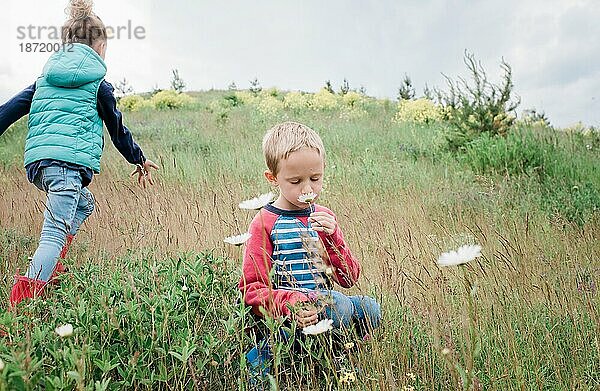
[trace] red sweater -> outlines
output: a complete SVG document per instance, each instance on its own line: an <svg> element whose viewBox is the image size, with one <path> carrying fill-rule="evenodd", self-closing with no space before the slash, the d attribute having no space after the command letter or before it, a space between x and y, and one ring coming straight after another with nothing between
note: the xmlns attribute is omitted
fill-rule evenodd
<svg viewBox="0 0 600 391"><path fill-rule="evenodd" d="M250 224L249 232L252 236L246 243L244 254L242 276L239 283L239 288L243 294L245 303L252 307L254 314L262 315L259 309L261 306L270 315L276 317L282 315L286 316L290 314L289 306L299 302L310 301L306 293L291 289L276 289L270 277L273 264L273 254L274 248L272 230L278 219L282 216L292 216L300 221L302 225L310 228L308 221L309 209L301 211L285 211L269 205L259 211ZM349 288L354 285L360 275L360 264L353 256L345 241L339 224L330 236L322 232L318 232L318 236L326 251L323 257L324 263L333 269L332 279L343 287ZM337 219L334 213L327 208L315 204L315 211L325 211Z"/></svg>

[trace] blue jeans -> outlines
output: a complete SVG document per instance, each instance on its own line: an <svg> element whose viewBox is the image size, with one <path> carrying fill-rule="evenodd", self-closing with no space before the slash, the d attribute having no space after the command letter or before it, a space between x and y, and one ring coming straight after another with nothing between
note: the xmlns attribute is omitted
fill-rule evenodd
<svg viewBox="0 0 600 391"><path fill-rule="evenodd" d="M94 201L92 193L86 188L82 188L81 172L66 167L50 166L41 169L38 173L33 182L36 187L47 193L47 197L44 214L44 220L39 245L30 264L26 276L33 279L46 281L50 279L56 265L58 257L65 243L67 234L75 235L80 226L94 210Z"/></svg>
<svg viewBox="0 0 600 391"><path fill-rule="evenodd" d="M359 332L364 335L368 334L370 331L378 327L381 321L381 309L379 304L373 299L367 296L347 296L342 293L332 290L321 290L317 292L326 298L320 300L327 302L323 316L333 320L333 327L340 329L347 328L352 325L356 326Z"/></svg>

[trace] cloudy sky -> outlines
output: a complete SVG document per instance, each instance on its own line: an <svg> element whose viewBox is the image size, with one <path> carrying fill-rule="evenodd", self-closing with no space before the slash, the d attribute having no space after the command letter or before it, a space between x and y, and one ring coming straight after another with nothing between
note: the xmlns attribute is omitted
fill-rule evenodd
<svg viewBox="0 0 600 391"><path fill-rule="evenodd" d="M480 60L492 80L499 81L501 58L505 59L513 68L515 91L522 99L521 109L535 108L546 113L554 125L565 126L581 121L588 125L600 126L600 0L412 0L398 1L370 0L222 1L96 0L96 13L116 31L121 25L120 36L110 40L107 54L108 80L114 82L125 77L138 93L156 86L168 88L172 68L177 68L191 90L224 89L233 81L241 88L247 88L251 79L258 78L264 88L273 86L288 90L316 91L329 79L337 90L345 77L352 87L365 87L369 95L380 97L395 97L405 73L410 76L419 94L426 82L429 86L445 86L442 73L451 77L466 76L463 54L468 49ZM0 101L4 101L35 80L49 54L21 52L21 45L32 42L49 43L57 41L49 37L50 28L63 25L66 0L6 0L8 4L0 16L0 51ZM130 37L137 26L145 30L144 39ZM132 30L125 29L129 22Z"/></svg>

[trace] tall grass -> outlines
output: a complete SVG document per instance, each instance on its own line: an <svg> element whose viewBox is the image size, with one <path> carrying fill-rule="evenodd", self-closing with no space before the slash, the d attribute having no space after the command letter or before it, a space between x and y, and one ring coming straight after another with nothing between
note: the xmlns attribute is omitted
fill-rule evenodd
<svg viewBox="0 0 600 391"><path fill-rule="evenodd" d="M148 157L161 164L156 186L144 192L127 176L130 168L109 145L106 149L101 173L89 187L96 196L97 210L83 227L66 261L70 272L44 300L32 301L18 312L0 314L0 323L9 329L10 337L0 338L0 357L6 365L0 373L0 389L249 389L245 353L254 341L250 330L254 321L240 304L236 286L240 273L241 249L225 247L223 237L245 231L252 216L237 209L238 201L268 190L259 143L265 130L275 123L292 118L312 126L321 134L327 149L326 186L320 201L336 212L347 239L364 268L360 283L350 291L372 294L383 304L384 322L371 341L357 343L351 351L330 350L327 339L299 342L311 346L297 354L291 341L275 343L277 369L273 379L280 389L454 389L460 386L452 374L454 366L469 359L469 331L462 275L453 269L439 269L434 261L441 252L470 241L483 245L483 258L468 266L467 275L476 285L477 326L482 348L474 363L475 389L598 389L600 374L600 322L598 289L600 220L593 206L598 189L597 150L585 148L587 141L557 133L542 134L553 141L523 155L542 156L548 170L572 165L578 169L560 169L569 186L584 177L593 191L577 225L558 209L548 208L544 183L528 169L510 171L499 150L488 146L472 146L489 152L488 157L476 152L459 159L442 148L444 124L419 125L393 122L394 112L390 103L369 102L366 116L348 120L334 112L282 111L275 116L259 115L251 106L228 107L226 117L208 104L224 94L198 95L197 108L177 111L141 111L128 114L126 120ZM27 182L21 164L25 125L20 122L0 139L0 285L7 294L16 268L24 269L36 246L41 224L44 195ZM52 330L63 323L74 324L73 337L61 340ZM356 381L349 385L339 383L343 372L356 368Z"/></svg>

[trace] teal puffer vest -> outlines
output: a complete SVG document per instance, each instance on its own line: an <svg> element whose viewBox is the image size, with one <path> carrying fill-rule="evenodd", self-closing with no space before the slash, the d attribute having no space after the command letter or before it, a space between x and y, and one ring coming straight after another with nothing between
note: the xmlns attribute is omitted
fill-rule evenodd
<svg viewBox="0 0 600 391"><path fill-rule="evenodd" d="M37 79L29 117L29 129L25 146L25 165L44 159L58 160L91 168L96 173L100 173L100 162L103 146L103 123L97 111L97 95L98 89L106 73L106 65L100 56L89 46L76 43L53 54L45 65L42 76Z"/></svg>

